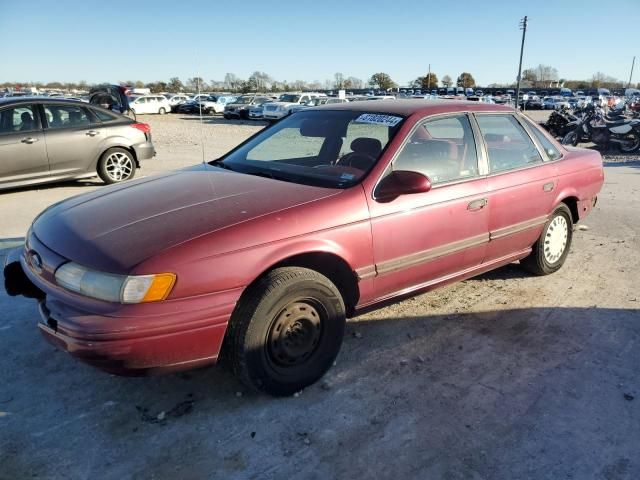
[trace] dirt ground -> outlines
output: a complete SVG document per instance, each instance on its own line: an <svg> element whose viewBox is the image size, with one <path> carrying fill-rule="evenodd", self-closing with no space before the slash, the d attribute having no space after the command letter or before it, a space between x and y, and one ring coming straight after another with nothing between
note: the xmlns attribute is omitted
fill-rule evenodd
<svg viewBox="0 0 640 480"><path fill-rule="evenodd" d="M596 209L577 232L565 267L549 277L532 277L514 265L351 319L342 351L325 379L292 398L276 399L248 392L219 366L160 378L122 378L104 374L76 361L45 343L38 333L36 303L20 298L10 298L0 291L0 479L343 479L347 478L486 479L640 479L640 274L640 160L611 157L606 165L606 182ZM204 138L206 158L212 158L258 129L260 125L210 119L201 127L197 121L177 116L144 118L151 124L159 156L143 168L144 175L197 162L203 150L198 138ZM18 190L0 194L0 250L20 241L35 214L54 201L101 186L97 181Z"/></svg>

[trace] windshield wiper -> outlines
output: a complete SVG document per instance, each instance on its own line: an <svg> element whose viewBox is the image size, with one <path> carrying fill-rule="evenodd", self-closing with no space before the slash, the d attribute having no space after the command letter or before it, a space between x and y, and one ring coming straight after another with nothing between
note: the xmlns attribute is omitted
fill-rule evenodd
<svg viewBox="0 0 640 480"><path fill-rule="evenodd" d="M210 165L225 169L232 171L234 170L228 165L223 162L223 160L219 159L217 159L210 162L209 163Z"/></svg>
<svg viewBox="0 0 640 480"><path fill-rule="evenodd" d="M274 170L267 169L263 170L253 170L242 172L251 175L258 176L275 180L289 182L298 183L295 180L287 176L283 175L274 174L273 171Z"/></svg>

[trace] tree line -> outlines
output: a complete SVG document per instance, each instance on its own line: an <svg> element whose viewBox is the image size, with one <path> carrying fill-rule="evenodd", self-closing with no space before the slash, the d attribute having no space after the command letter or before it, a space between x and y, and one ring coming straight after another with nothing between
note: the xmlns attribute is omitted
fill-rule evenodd
<svg viewBox="0 0 640 480"><path fill-rule="evenodd" d="M136 88L149 88L152 93L169 92L174 93L187 92L227 91L238 93L261 92L275 92L307 90L357 90L367 88L389 90L399 86L388 73L382 72L374 73L367 81L336 71L332 80L307 82L303 80L285 81L276 80L265 72L255 71L248 78L244 79L232 73L227 73L222 80L206 80L201 77L191 77L184 82L178 77L172 77L167 81L143 82L139 80L128 80L120 83ZM559 78L557 68L541 64L536 67L527 68L522 73L521 88L534 88L565 87L573 89L590 88L619 88L625 86L624 82L600 72L594 73L589 80L570 80ZM476 81L470 72L461 72L454 81L450 75L446 74L439 80L436 73L429 72L408 82L409 87L430 90L441 86L447 88L453 86L468 88L476 87ZM35 87L39 89L72 90L88 90L93 86L85 81L78 82L10 82L0 83L0 89ZM507 84L489 84L488 87L515 87L515 82ZM635 87L640 88L639 82Z"/></svg>

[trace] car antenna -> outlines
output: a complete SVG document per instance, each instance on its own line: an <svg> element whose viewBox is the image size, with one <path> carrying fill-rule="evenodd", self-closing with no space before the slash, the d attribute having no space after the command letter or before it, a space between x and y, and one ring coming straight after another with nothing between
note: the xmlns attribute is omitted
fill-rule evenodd
<svg viewBox="0 0 640 480"><path fill-rule="evenodd" d="M200 95L201 91L200 87L201 81L201 77L198 75L196 79L197 83L197 94L199 110L200 134L201 147L202 155L202 165L206 165L205 157L204 136L204 128L202 112L202 105Z"/></svg>

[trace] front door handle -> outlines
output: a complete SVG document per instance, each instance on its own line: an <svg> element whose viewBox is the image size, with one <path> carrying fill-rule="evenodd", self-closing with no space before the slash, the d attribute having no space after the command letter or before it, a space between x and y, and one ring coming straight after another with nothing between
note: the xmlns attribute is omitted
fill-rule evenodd
<svg viewBox="0 0 640 480"><path fill-rule="evenodd" d="M33 137L29 137L22 139L21 142L27 144L32 144L38 141L38 139Z"/></svg>
<svg viewBox="0 0 640 480"><path fill-rule="evenodd" d="M101 132L97 131L91 130L87 132L86 131L86 135L93 137L99 134Z"/></svg>
<svg viewBox="0 0 640 480"><path fill-rule="evenodd" d="M467 207L468 210L472 211L479 210L485 207L488 203L488 199L486 198L481 198L483 199L478 199L470 202Z"/></svg>

